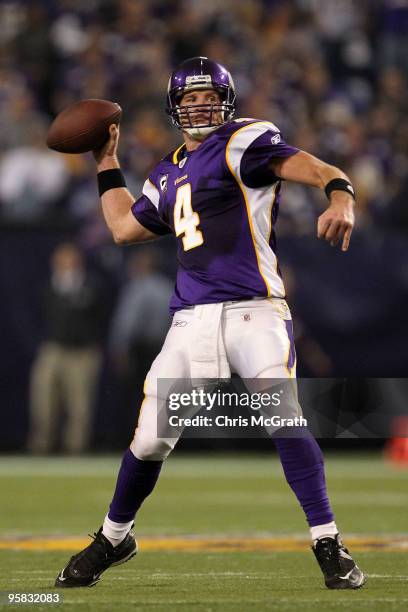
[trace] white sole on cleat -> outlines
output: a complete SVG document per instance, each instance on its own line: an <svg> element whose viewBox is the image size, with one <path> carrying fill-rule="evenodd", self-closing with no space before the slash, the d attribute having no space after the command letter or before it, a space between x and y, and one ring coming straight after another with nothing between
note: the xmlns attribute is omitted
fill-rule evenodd
<svg viewBox="0 0 408 612"><path fill-rule="evenodd" d="M121 560L111 564L108 569L111 567L117 566L126 562L132 558L136 555L138 551L136 547L136 550L132 551L128 556L122 559ZM105 569L104 571L106 571Z"/></svg>
<svg viewBox="0 0 408 612"><path fill-rule="evenodd" d="M360 578L359 582L357 582L355 587L352 588L360 588L365 584L366 580L366 577L363 573Z"/></svg>
<svg viewBox="0 0 408 612"><path fill-rule="evenodd" d="M94 581L87 585L83 585L89 588L94 586L99 582L101 577L103 573L112 567L121 565L122 564L126 562L135 556L137 552L137 550L129 554L128 556L121 560L117 562L112 564L97 576L98 577L94 576Z"/></svg>

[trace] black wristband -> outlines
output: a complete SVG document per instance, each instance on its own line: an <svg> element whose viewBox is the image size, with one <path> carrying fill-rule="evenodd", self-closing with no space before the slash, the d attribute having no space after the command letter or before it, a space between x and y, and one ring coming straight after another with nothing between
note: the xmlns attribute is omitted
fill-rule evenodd
<svg viewBox="0 0 408 612"><path fill-rule="evenodd" d="M107 191L114 188L126 187L126 183L125 178L121 170L119 168L115 169L110 169L102 171L97 174L98 188L100 197Z"/></svg>
<svg viewBox="0 0 408 612"><path fill-rule="evenodd" d="M325 187L325 191L327 198L330 198L331 191L338 190L344 191L350 195L355 199L355 192L353 187L350 182L342 178L336 178L329 181Z"/></svg>

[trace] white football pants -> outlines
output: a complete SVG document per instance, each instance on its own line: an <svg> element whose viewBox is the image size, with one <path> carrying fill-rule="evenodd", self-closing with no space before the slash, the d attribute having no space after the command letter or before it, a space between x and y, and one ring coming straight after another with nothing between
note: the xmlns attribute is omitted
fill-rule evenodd
<svg viewBox="0 0 408 612"><path fill-rule="evenodd" d="M237 374L244 379L285 379L295 377L296 361L290 312L285 300L276 298L266 298L234 302L226 302L220 305L220 332L222 336L223 349L231 372ZM130 447L134 455L141 460L164 460L175 446L177 438L157 438L157 413L165 399L158 397L158 379L190 379L192 353L197 354L197 345L200 346L200 339L193 334L195 311L201 307L197 307L177 311L161 351L154 361L146 378L144 388L145 397L142 404L135 434Z"/></svg>

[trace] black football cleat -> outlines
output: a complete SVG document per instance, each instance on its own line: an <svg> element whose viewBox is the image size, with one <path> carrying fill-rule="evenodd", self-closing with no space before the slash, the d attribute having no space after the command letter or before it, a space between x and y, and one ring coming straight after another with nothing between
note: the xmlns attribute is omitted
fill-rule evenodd
<svg viewBox="0 0 408 612"><path fill-rule="evenodd" d="M325 537L318 540L312 549L315 556L323 573L326 587L330 589L356 589L362 587L366 580L365 576L355 563L347 550L343 545L338 533L335 538Z"/></svg>
<svg viewBox="0 0 408 612"><path fill-rule="evenodd" d="M131 530L122 542L115 548L103 534L101 526L98 532L94 534L92 543L74 556L72 556L67 566L61 571L56 580L55 586L64 588L77 587L90 587L95 585L99 580L102 573L110 567L124 563L133 557L137 552L137 543Z"/></svg>

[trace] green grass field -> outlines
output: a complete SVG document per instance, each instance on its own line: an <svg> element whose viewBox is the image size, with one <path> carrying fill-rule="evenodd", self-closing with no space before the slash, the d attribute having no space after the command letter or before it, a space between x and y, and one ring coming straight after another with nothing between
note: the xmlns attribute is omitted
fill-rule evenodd
<svg viewBox="0 0 408 612"><path fill-rule="evenodd" d="M139 554L128 563L108 571L93 589L56 590L53 586L56 575L77 548L68 538L87 538L86 534L97 529L101 523L112 493L120 458L59 458L41 459L2 457L0 461L1 518L0 525L0 592L10 592L61 593L63 600L62 609L121 611L232 611L303 610L408 610L408 486L408 471L391 468L377 455L327 456L327 473L331 498L345 542L370 579L362 590L347 592L329 591L324 587L319 569L309 548L307 527L297 503L283 478L276 457L245 455L175 455L167 461L156 490L140 511L135 531L141 542ZM50 610L53 604L24 605L22 609ZM3 609L16 608L4 603Z"/></svg>

